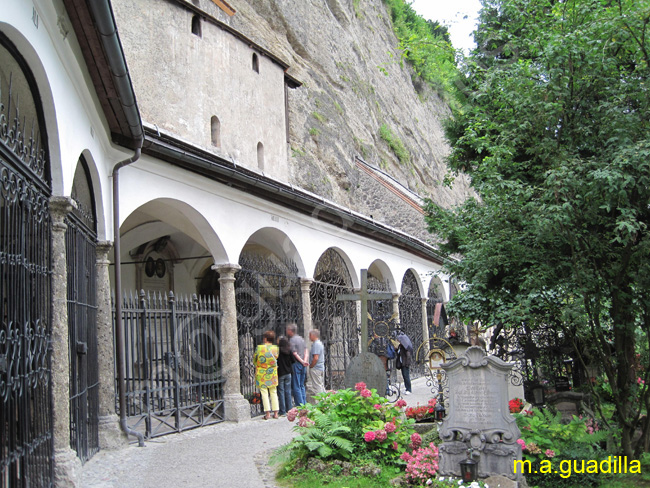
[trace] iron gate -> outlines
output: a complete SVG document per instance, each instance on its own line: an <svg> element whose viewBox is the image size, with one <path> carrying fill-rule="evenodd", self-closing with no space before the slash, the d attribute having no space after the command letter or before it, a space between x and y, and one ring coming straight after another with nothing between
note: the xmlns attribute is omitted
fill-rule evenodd
<svg viewBox="0 0 650 488"><path fill-rule="evenodd" d="M141 290L139 298L125 297L123 309L126 373L125 378L128 425L132 429L143 433L147 439L224 421L223 402L223 383L220 344L220 314L217 301L212 297L197 297L177 299L171 292L167 295L149 295Z"/></svg>
<svg viewBox="0 0 650 488"><path fill-rule="evenodd" d="M321 331L321 337L325 350L325 389L338 389L345 388L344 383L345 372L352 358L359 353L359 337L360 331L357 325L357 311L356 302L346 301L337 301L337 295L353 293L352 281L348 270L341 256L334 249L328 249L320 258L317 264L315 272L315 278L310 288L310 297L313 326Z"/></svg>
<svg viewBox="0 0 650 488"><path fill-rule="evenodd" d="M262 336L265 330L274 330L277 336L284 334L284 327L289 322L297 323L300 332L303 325L300 281L296 264L289 260L283 261L273 256L269 257L250 253L242 253L239 262L241 268L236 275L235 287L240 358L241 392L244 397L251 401L256 390L255 377L255 367L253 357L256 346L262 343ZM262 414L262 405L251 403L251 414L254 416Z"/></svg>
<svg viewBox="0 0 650 488"><path fill-rule="evenodd" d="M0 33L0 166L0 314L3 320L0 329L0 487L51 486L53 477L53 430L51 414L51 341L51 225L48 204L51 193L45 136L40 108L35 101L39 99L31 73L13 45ZM16 92L21 94L19 112Z"/></svg>
<svg viewBox="0 0 650 488"><path fill-rule="evenodd" d="M414 349L414 355L410 370L412 378L416 378L421 377L424 373L424 363L415 361L415 351L424 342L422 319L422 302L416 277L412 271L408 270L404 276L401 287L401 294L399 300L399 306L400 322L401 328L412 341Z"/></svg>
<svg viewBox="0 0 650 488"><path fill-rule="evenodd" d="M96 241L95 221L92 203L88 201L92 194L88 189L85 163L80 159L78 166L72 193L77 206L65 219L66 227L67 293L70 372L70 445L80 459L84 463L99 451L98 413L99 403L99 383L97 350ZM78 180L80 173L84 180ZM76 194L79 189L81 195Z"/></svg>

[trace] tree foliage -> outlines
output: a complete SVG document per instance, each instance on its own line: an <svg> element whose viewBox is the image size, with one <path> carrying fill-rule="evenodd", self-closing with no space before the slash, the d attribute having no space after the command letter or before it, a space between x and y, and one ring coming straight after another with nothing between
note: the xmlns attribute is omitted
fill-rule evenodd
<svg viewBox="0 0 650 488"><path fill-rule="evenodd" d="M622 431L622 451L629 456L650 449L648 352L650 336L650 93L650 2L645 0L484 0L476 38L478 47L465 62L463 103L446 126L453 149L448 161L454 172L467 172L479 197L450 212L427 202L429 228L444 240L443 251L462 255L462 260L450 261L449 269L467 284L467 289L455 297L452 307L458 314L487 326L526 327L550 323L576 342L576 357L583 363L598 364L612 386L618 424ZM637 382L640 374L646 386Z"/></svg>

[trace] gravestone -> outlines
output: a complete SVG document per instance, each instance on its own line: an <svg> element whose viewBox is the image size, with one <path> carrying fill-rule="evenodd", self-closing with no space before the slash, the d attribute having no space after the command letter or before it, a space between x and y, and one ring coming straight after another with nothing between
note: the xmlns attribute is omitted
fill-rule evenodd
<svg viewBox="0 0 650 488"><path fill-rule="evenodd" d="M375 353L363 352L352 359L346 371L344 384L346 388L354 389L355 385L360 382L364 382L369 390L375 388L379 395L384 396L386 391L387 383L387 378L385 369L382 361Z"/></svg>
<svg viewBox="0 0 650 488"><path fill-rule="evenodd" d="M487 356L483 348L472 346L458 359L442 365L447 375L449 387L449 404L448 413L439 430L442 443L440 447L440 472L443 476L447 475L460 476L460 461L468 458L468 449L472 448L472 458L479 461L478 468L480 478L501 475L513 480L521 480L521 473L514 474L514 460L521 460L521 447L516 442L521 435L514 418L509 412L508 401L508 387L509 377L512 366L493 356Z"/></svg>

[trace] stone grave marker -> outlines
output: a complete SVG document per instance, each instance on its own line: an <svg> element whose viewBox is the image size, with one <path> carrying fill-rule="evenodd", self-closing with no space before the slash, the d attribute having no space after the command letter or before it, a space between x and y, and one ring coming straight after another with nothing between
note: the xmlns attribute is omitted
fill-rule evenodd
<svg viewBox="0 0 650 488"><path fill-rule="evenodd" d="M509 412L508 401L508 387L509 377L512 366L493 356L488 356L482 348L474 346L467 349L464 354L454 361L446 363L441 367L446 371L449 387L449 403L448 414L440 428L440 437L443 442L440 448L440 472L443 476L447 475L460 476L460 461L468 458L468 449L472 449L473 459L479 461L478 468L480 478L500 475L516 481L523 479L521 473L514 474L514 461L522 459L521 448L516 442L521 435L514 418Z"/></svg>
<svg viewBox="0 0 650 488"><path fill-rule="evenodd" d="M368 389L375 388L379 395L384 396L386 391L387 383L387 378L383 363L379 357L373 353L367 352L363 352L351 360L345 374L345 387L353 389L358 382L364 382Z"/></svg>

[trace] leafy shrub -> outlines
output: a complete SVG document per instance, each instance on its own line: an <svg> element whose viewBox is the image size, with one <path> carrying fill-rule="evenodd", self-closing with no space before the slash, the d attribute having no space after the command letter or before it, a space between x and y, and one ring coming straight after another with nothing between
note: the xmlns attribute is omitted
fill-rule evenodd
<svg viewBox="0 0 650 488"><path fill-rule="evenodd" d="M294 428L299 434L288 444L279 449L276 454L276 459L304 460L310 457L315 457L327 460L347 460L364 458L376 461L381 464L400 464L399 456L408 448L420 447L421 437L413 431L413 420L405 418L402 409L407 404L401 399L395 404L390 404L374 390L368 390L365 384L358 383L355 390L346 389L317 395L317 405L307 404L293 409L286 414L290 421L299 420Z"/></svg>
<svg viewBox="0 0 650 488"><path fill-rule="evenodd" d="M556 468L563 461L577 462L579 466L584 462L601 459L604 453L600 447L600 443L607 438L607 431L598 430L597 426L592 418L580 418L575 416L568 424L561 423L561 413L554 413L549 410L536 409L530 414L514 414L523 437L517 441L522 447L523 457L531 462L532 468L530 473L525 473L528 484L542 488L557 488L577 486L586 487L599 486L601 481L600 475L593 473L582 473L572 472L570 477L562 476L563 473ZM554 468L551 472L540 472L540 462L550 460Z"/></svg>

